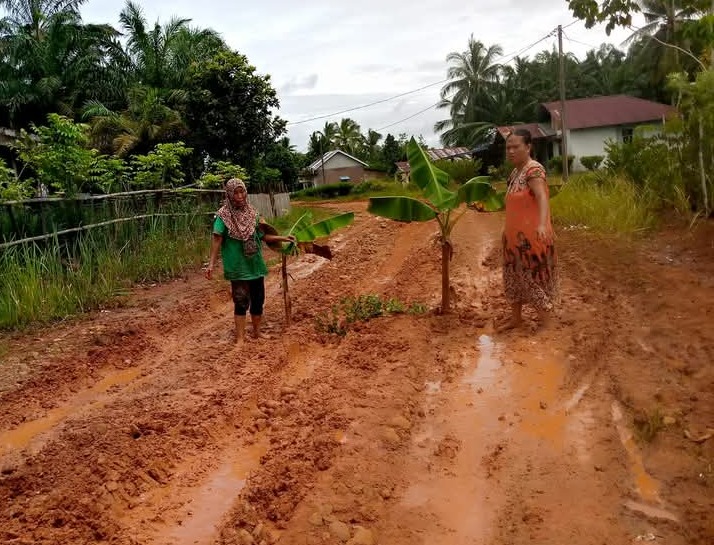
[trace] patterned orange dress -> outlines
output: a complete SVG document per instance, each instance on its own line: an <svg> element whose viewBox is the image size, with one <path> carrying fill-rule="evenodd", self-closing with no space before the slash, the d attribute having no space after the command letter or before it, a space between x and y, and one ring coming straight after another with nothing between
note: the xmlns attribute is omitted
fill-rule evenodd
<svg viewBox="0 0 714 545"><path fill-rule="evenodd" d="M506 299L513 304L529 304L539 311L550 311L555 305L558 293L557 256L553 242L553 230L549 211L547 219L547 229L550 242L546 243L538 239L539 210L535 195L528 185L528 180L540 178L547 179L543 165L531 159L521 170L514 169L509 177L506 199L506 218L503 236L503 276ZM546 196L549 190L546 183Z"/></svg>

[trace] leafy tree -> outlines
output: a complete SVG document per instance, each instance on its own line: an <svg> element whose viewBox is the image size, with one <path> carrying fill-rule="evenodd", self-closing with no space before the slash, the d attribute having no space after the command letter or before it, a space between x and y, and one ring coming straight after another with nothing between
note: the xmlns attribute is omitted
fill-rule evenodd
<svg viewBox="0 0 714 545"><path fill-rule="evenodd" d="M183 142L159 144L150 152L146 155L135 156L132 162L135 170L134 185L142 189L156 189L180 186L185 180L185 175L181 159L191 154L192 149L185 146Z"/></svg>
<svg viewBox="0 0 714 545"><path fill-rule="evenodd" d="M35 172L38 183L72 195L88 189L90 178L89 173L97 153L86 148L88 127L74 122L66 117L49 113L47 126L33 126L33 131L37 137L37 142L27 137L21 139L18 144L19 158Z"/></svg>
<svg viewBox="0 0 714 545"><path fill-rule="evenodd" d="M407 146L407 152L411 169L411 179L417 185L424 195L424 201L408 197L371 197L368 211L372 214L403 222L436 220L439 226L442 251L442 286L441 309L444 314L450 310L450 290L449 265L453 252L451 237L452 230L465 211L457 212L458 208L465 203L480 202L485 210L493 210L502 208L503 202L489 183L488 177L476 177L461 185L456 193L447 189L450 181L448 174L434 166L413 137Z"/></svg>
<svg viewBox="0 0 714 545"><path fill-rule="evenodd" d="M191 69L187 84L187 98L182 112L190 132L190 142L196 151L217 160L228 160L248 167L268 150L271 144L285 132L285 121L273 115L273 110L279 107L277 94L270 81L270 76L259 75L244 55L228 51L222 51L206 62L194 65Z"/></svg>
<svg viewBox="0 0 714 545"><path fill-rule="evenodd" d="M267 167L278 170L282 181L287 187L293 187L297 185L298 177L300 166L297 161L296 155L287 147L282 143L277 143L271 145L265 155L264 162Z"/></svg>
<svg viewBox="0 0 714 545"><path fill-rule="evenodd" d="M392 134L387 134L382 150L382 160L387 167L390 174L394 174L396 167L395 163L405 160L405 148L399 144Z"/></svg>
<svg viewBox="0 0 714 545"><path fill-rule="evenodd" d="M199 180L199 186L208 189L222 189L227 181L233 178L239 178L248 184L248 172L242 167L226 161L218 161L211 164L207 170Z"/></svg>

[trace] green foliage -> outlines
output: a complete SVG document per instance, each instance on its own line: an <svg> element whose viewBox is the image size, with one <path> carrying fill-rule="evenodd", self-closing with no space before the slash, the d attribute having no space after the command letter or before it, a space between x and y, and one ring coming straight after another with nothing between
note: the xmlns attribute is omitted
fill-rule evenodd
<svg viewBox="0 0 714 545"><path fill-rule="evenodd" d="M248 177L247 171L242 167L227 161L217 161L210 164L209 168L201 177L198 182L200 187L206 189L222 189L227 181L233 178L239 178L247 183Z"/></svg>
<svg viewBox="0 0 714 545"><path fill-rule="evenodd" d="M32 189L29 182L17 179L13 170L5 166L4 162L0 158L0 201L9 200L22 200L30 197L32 193Z"/></svg>
<svg viewBox="0 0 714 545"><path fill-rule="evenodd" d="M280 170L266 166L265 162L261 158L254 163L254 164L250 171L250 176L251 184L256 188L258 192L270 192L277 184L281 182L282 174Z"/></svg>
<svg viewBox="0 0 714 545"><path fill-rule="evenodd" d="M306 197L317 197L323 199L329 199L341 196L349 195L355 187L353 183L347 182L339 182L341 183L329 184L309 188L296 192L291 195L291 198L299 199Z"/></svg>
<svg viewBox="0 0 714 545"><path fill-rule="evenodd" d="M658 199L651 191L638 187L630 181L614 175L601 175L597 173L588 173L574 176L551 201L551 210L555 221L565 228L581 226L607 233L634 234L649 230L657 225Z"/></svg>
<svg viewBox="0 0 714 545"><path fill-rule="evenodd" d="M88 174L89 181L92 183L92 188L97 188L106 194L128 189L131 182L129 174L130 169L127 163L123 160L118 158L99 155L96 150L92 150L94 154L93 159L89 167Z"/></svg>
<svg viewBox="0 0 714 545"><path fill-rule="evenodd" d="M19 158L34 171L39 183L71 195L88 190L90 181L90 170L95 161L96 153L85 147L88 142L87 126L78 124L64 116L49 114L46 126L33 126L33 131L37 138L36 142L25 134L18 143Z"/></svg>
<svg viewBox="0 0 714 545"><path fill-rule="evenodd" d="M586 169L590 171L594 171L599 169L605 157L601 155L595 155L591 156L584 156L580 158L580 162Z"/></svg>
<svg viewBox="0 0 714 545"><path fill-rule="evenodd" d="M319 332L343 336L347 333L351 326L357 323L364 322L387 315L408 313L413 315L425 313L427 309L425 305L418 303L407 304L397 299L383 299L378 295L369 294L343 298L338 305L333 306L330 312L323 312L315 318L316 328Z"/></svg>
<svg viewBox="0 0 714 545"><path fill-rule="evenodd" d="M557 157L553 157L549 160L547 164L547 168L548 172L554 174L558 175L563 173L562 163L563 161L562 155ZM574 155L568 155L568 169L571 173L574 160Z"/></svg>
<svg viewBox="0 0 714 545"><path fill-rule="evenodd" d="M507 160L498 167L492 166L488 167L488 174L492 179L499 180L507 180L514 168L513 164Z"/></svg>
<svg viewBox="0 0 714 545"><path fill-rule="evenodd" d="M450 179L458 184L462 184L479 175L482 163L479 159L474 160L466 158L463 158L458 160L441 160L433 162L435 166L449 175Z"/></svg>
<svg viewBox="0 0 714 545"><path fill-rule="evenodd" d="M346 213L335 216L313 223L309 211L295 223L287 233L294 236L298 242L312 242L318 239L326 237L331 233L336 230L349 225L354 221L354 212ZM286 253L293 253L294 245L290 244L286 249Z"/></svg>
<svg viewBox="0 0 714 545"><path fill-rule="evenodd" d="M606 31L608 35L615 27L622 26L627 27L631 25L633 14L637 13L641 11L640 3L636 0L603 0L600 4L594 0L568 0L568 6L573 13L574 17L585 21L586 28L590 28L599 23L606 23Z"/></svg>
<svg viewBox="0 0 714 545"><path fill-rule="evenodd" d="M230 51L222 51L206 61L192 65L185 88L186 99L183 112L191 137L189 142L197 153L217 159L228 160L245 166L252 172L252 163L270 149L271 144L285 132L285 122L272 114L280 105L269 76L259 75L244 55Z"/></svg>
<svg viewBox="0 0 714 545"><path fill-rule="evenodd" d="M132 162L135 169L134 186L143 189L154 189L180 186L185 180L185 174L182 165L182 159L191 153L192 149L185 146L183 142L158 144L154 150L145 155L135 156Z"/></svg>
<svg viewBox="0 0 714 545"><path fill-rule="evenodd" d="M406 157L405 147L392 136L394 135L388 134L385 139L382 151L382 161L387 168L390 175L393 175L396 171L396 162L404 161Z"/></svg>

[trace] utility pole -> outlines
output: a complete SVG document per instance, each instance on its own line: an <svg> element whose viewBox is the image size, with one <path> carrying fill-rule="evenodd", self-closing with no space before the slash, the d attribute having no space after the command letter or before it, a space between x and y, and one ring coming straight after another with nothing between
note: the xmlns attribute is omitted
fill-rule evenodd
<svg viewBox="0 0 714 545"><path fill-rule="evenodd" d="M558 25L558 39L559 61L559 76L560 98L561 139L562 170L563 174L563 181L567 182L569 177L568 160L567 131L565 104L565 61L563 53L562 37L563 33L561 25Z"/></svg>
<svg viewBox="0 0 714 545"><path fill-rule="evenodd" d="M325 169L324 167L325 159L324 155L322 137L320 140L321 167L322 173L322 182L324 186L326 184L325 175Z"/></svg>

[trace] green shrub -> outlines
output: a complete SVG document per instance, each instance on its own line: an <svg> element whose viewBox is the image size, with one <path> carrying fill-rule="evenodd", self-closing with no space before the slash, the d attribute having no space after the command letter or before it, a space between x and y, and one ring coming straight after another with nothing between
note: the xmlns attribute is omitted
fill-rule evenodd
<svg viewBox="0 0 714 545"><path fill-rule="evenodd" d="M586 169L590 171L594 171L599 169L605 157L601 155L594 155L592 156L584 156L580 158L580 162Z"/></svg>
<svg viewBox="0 0 714 545"><path fill-rule="evenodd" d="M323 185L309 188L291 194L291 198L299 199L300 198L319 198L328 199L351 194L355 187L355 185L349 182L341 182L339 183Z"/></svg>
<svg viewBox="0 0 714 545"><path fill-rule="evenodd" d="M134 156L133 165L135 169L134 185L142 189L156 189L170 187L175 187L182 184L185 180L185 175L181 159L191 154L193 148L187 148L183 142L157 144L154 149L146 155Z"/></svg>
<svg viewBox="0 0 714 545"><path fill-rule="evenodd" d="M563 174L562 163L562 157L558 156L550 159L547 164L547 169L549 173L558 174ZM574 155L568 155L568 169L571 173L574 160Z"/></svg>
<svg viewBox="0 0 714 545"><path fill-rule="evenodd" d="M505 161L504 163L497 167L493 166L488 167L488 175L492 177L495 181L505 181L510 175L514 168L513 164L509 161Z"/></svg>
<svg viewBox="0 0 714 545"><path fill-rule="evenodd" d="M32 188L29 182L17 179L13 170L6 167L4 162L0 159L0 201L7 200L21 200L30 197L32 193Z"/></svg>
<svg viewBox="0 0 714 545"><path fill-rule="evenodd" d="M207 170L198 181L198 185L202 188L207 189L222 189L228 180L234 178L239 178L247 183L248 179L247 171L241 166L225 161L218 161L211 164Z"/></svg>
<svg viewBox="0 0 714 545"><path fill-rule="evenodd" d="M340 335L345 335L352 324L366 321L386 315L408 313L413 315L427 312L427 307L419 302L408 305L396 298L382 299L379 295L369 294L355 297L344 297L339 304L333 306L330 312L324 312L315 318L316 328L319 332Z"/></svg>
<svg viewBox="0 0 714 545"><path fill-rule="evenodd" d="M452 180L458 184L462 184L479 175L482 164L481 160L477 159L476 160L464 158L456 160L439 160L434 162L434 165L448 174Z"/></svg>

